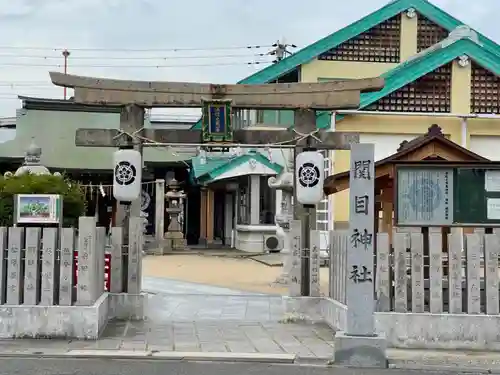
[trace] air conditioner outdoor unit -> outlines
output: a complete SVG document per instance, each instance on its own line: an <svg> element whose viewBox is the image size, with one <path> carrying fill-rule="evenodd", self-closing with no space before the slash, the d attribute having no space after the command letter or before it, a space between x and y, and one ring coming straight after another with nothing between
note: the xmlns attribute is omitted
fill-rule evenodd
<svg viewBox="0 0 500 375"><path fill-rule="evenodd" d="M269 234L271 235L264 235L264 251L269 252L278 252L282 250L283 248L283 242L281 238L274 234Z"/></svg>

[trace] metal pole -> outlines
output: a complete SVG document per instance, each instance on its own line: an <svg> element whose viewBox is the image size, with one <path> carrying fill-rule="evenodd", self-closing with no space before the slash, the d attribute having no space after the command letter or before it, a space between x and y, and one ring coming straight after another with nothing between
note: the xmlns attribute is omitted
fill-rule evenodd
<svg viewBox="0 0 500 375"><path fill-rule="evenodd" d="M62 54L64 58L64 72L65 76L67 74L68 62L68 57L70 56L70 52L66 49L62 52ZM67 87L64 87L64 100L68 99L67 98Z"/></svg>

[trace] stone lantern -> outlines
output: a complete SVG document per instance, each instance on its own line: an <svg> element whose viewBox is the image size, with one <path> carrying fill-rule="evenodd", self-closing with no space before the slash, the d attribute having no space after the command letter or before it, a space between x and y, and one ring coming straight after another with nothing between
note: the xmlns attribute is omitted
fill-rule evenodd
<svg viewBox="0 0 500 375"><path fill-rule="evenodd" d="M287 161L287 167L278 176L269 178L268 183L269 187L282 193L276 195L278 200L281 194L280 211L279 209L276 213L275 220L277 227L276 234L283 239L283 249L281 252L283 255L283 269L281 274L276 281L275 283L288 284L290 280L290 272L292 268L291 240L289 235L290 223L293 218L293 209L292 200L294 192L294 184L293 161L290 156Z"/></svg>
<svg viewBox="0 0 500 375"><path fill-rule="evenodd" d="M181 215L183 205L182 203L186 196L183 192L179 191L180 184L174 177L167 185L169 191L165 194L166 202L166 212L169 216L170 222L167 231L164 236L165 242L165 250L186 250L186 244L179 219L180 213Z"/></svg>

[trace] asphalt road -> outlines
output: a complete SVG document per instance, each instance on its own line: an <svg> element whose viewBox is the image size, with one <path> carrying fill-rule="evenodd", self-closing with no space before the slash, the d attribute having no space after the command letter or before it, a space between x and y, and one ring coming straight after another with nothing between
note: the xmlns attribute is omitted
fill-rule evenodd
<svg viewBox="0 0 500 375"><path fill-rule="evenodd" d="M448 372L434 371L392 370L366 370L335 368L312 367L293 365L276 365L253 363L234 363L190 362L151 360L127 360L105 359L54 359L0 358L0 374L5 375L143 375L257 375L385 375L417 375L421 374L432 375L457 375L457 369Z"/></svg>

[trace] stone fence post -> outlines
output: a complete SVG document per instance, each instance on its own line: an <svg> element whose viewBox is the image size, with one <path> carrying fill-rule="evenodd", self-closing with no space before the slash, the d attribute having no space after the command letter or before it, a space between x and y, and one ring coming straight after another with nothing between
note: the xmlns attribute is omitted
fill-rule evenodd
<svg viewBox="0 0 500 375"><path fill-rule="evenodd" d="M78 242L78 271L77 294L77 299L76 304L82 306L89 306L94 304L98 297L97 295L96 297L98 277L96 273L98 272L97 265L97 251L96 247L97 237L97 230L95 217L80 217L78 227L79 227Z"/></svg>
<svg viewBox="0 0 500 375"><path fill-rule="evenodd" d="M142 218L138 217L131 217L129 223L128 261L127 286L127 293L132 294L140 294L142 287L142 263L143 241Z"/></svg>
<svg viewBox="0 0 500 375"><path fill-rule="evenodd" d="M155 182L155 237L156 247L163 247L163 239L165 230L164 226L165 204L165 179L156 179Z"/></svg>

